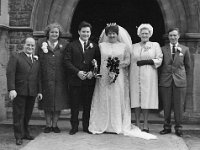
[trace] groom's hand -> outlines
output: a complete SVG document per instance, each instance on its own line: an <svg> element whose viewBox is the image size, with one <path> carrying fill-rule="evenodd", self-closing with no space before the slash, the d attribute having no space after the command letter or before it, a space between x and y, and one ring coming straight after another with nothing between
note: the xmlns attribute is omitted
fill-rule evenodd
<svg viewBox="0 0 200 150"><path fill-rule="evenodd" d="M17 92L15 90L11 90L9 93L9 97L12 101L17 95Z"/></svg>
<svg viewBox="0 0 200 150"><path fill-rule="evenodd" d="M87 74L87 78L90 79L92 79L93 75L93 72L91 71L90 70Z"/></svg>
<svg viewBox="0 0 200 150"><path fill-rule="evenodd" d="M78 76L81 80L85 80L87 77L87 73L83 71L79 71L77 75L78 75Z"/></svg>

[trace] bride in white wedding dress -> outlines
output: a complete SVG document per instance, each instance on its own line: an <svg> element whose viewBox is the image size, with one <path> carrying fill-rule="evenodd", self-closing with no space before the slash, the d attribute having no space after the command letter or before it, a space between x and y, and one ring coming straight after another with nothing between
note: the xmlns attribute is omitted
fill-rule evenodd
<svg viewBox="0 0 200 150"><path fill-rule="evenodd" d="M130 49L132 45L131 39L127 31L123 28L115 24L108 24L101 34L99 44L100 49L101 53L101 59L100 74L102 74L102 77L97 79L93 96L90 115L89 130L91 132L94 134L99 134L105 132L110 132L119 134L123 134L129 136L137 137L149 140L150 139L157 139L156 136L142 131L137 127L131 124L131 111L129 93L128 68L130 61ZM119 73L114 73L110 74L110 70L107 65L108 65L108 57L112 58L117 57L119 60Z"/></svg>

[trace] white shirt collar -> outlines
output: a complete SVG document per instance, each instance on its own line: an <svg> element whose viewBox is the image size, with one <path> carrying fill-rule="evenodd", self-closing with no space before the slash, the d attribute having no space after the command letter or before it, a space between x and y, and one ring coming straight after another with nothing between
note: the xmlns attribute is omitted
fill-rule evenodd
<svg viewBox="0 0 200 150"><path fill-rule="evenodd" d="M79 36L79 41L80 41L83 46L84 44L84 42L88 43L88 41L83 41Z"/></svg>
<svg viewBox="0 0 200 150"><path fill-rule="evenodd" d="M25 53L27 57L31 57L32 58L33 57L32 54L29 54Z"/></svg>
<svg viewBox="0 0 200 150"><path fill-rule="evenodd" d="M174 45L170 43L170 44L171 50ZM178 41L175 45L176 48L178 45Z"/></svg>
<svg viewBox="0 0 200 150"><path fill-rule="evenodd" d="M79 40L82 46L83 51L84 53L84 42L86 42L87 45L88 41L84 41L79 37Z"/></svg>

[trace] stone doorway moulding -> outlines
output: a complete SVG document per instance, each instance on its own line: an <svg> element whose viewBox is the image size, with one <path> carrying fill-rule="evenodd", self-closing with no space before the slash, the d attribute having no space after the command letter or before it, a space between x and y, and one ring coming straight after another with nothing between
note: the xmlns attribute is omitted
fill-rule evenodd
<svg viewBox="0 0 200 150"><path fill-rule="evenodd" d="M61 24L64 28L66 37L70 37L71 35L70 31L70 27L74 12L77 5L80 0L36 0L34 4L34 5L31 18L31 28L33 29L35 37L36 36L41 36L46 25L55 21ZM160 0L156 0L158 3L161 9L165 25L165 31L166 31L171 27L177 25L181 30L181 32L186 32L187 27L185 26L187 25L186 20L186 15L184 9L183 4L180 0L176 0L176 5L172 5L172 0L165 0L167 1Z"/></svg>
<svg viewBox="0 0 200 150"><path fill-rule="evenodd" d="M164 21L165 31L172 27L178 27L183 35L180 42L186 44L191 48L191 52L195 54L195 51L199 49L200 54L200 48L197 47L200 45L200 33L199 35L200 29L199 25L200 23L200 19L194 19L198 17L199 14L193 14L197 11L199 11L199 8L195 8L198 10L193 10L196 5L191 5L185 1L181 0L156 0L160 7ZM30 23L34 36L37 37L43 36L43 31L46 26L50 23L55 22L55 21L61 24L64 28L65 33L63 37L71 38L70 28L72 20L76 7L80 0L35 0ZM199 78L193 75L192 75L190 79L191 83L190 83L188 92L187 96L189 100L189 109L195 111L194 106L198 105L200 108L200 103L194 102L200 98L200 92L195 95L194 90L195 87L194 78ZM200 3L196 0L192 1L200 6ZM165 36L164 35L164 39L167 40ZM200 68L196 69L200 70Z"/></svg>

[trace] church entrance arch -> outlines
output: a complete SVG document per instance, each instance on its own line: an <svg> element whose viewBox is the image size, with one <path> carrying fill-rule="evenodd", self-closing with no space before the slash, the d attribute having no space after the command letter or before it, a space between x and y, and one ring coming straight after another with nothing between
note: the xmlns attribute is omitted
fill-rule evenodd
<svg viewBox="0 0 200 150"><path fill-rule="evenodd" d="M162 37L165 32L165 28L164 21L160 7L157 1L157 0L121 0L95 0L95 2L92 0L80 0L76 8L72 19L70 31L74 38L75 37L77 36L77 32L78 24L82 21L84 20L89 22L93 25L92 38L96 41L97 41L102 30L106 25L108 23L115 22L126 29L128 31L132 38L133 43L137 42L140 40L137 35L137 27L142 23L149 23L153 26L154 30L154 33L151 39L152 41L156 41L160 43L161 44L163 44L163 40Z"/></svg>

